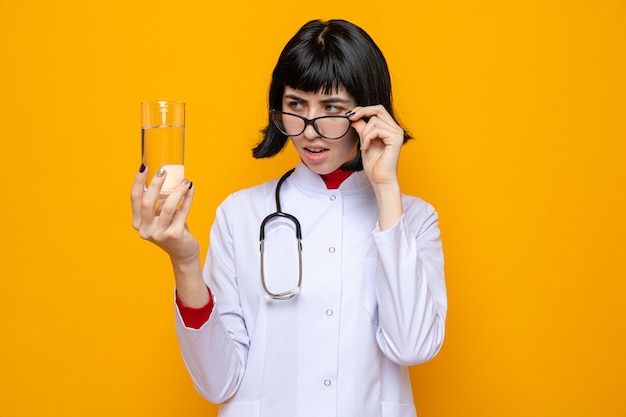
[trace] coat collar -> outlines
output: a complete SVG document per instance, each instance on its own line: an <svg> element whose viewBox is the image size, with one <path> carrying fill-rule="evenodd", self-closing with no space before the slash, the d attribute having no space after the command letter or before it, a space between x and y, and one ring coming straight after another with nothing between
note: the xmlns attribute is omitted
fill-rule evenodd
<svg viewBox="0 0 626 417"><path fill-rule="evenodd" d="M312 171L301 161L296 167L295 171L292 175L293 181L297 187L308 193L327 195L337 193L338 190L343 194L367 194L372 192L371 184L363 171L355 172L342 182L338 189L328 189L320 175Z"/></svg>

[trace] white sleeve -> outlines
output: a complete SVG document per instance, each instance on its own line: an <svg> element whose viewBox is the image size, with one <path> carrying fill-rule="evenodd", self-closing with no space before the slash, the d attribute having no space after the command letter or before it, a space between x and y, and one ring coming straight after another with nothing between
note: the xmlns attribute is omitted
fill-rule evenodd
<svg viewBox="0 0 626 417"><path fill-rule="evenodd" d="M376 294L378 302L379 326L377 333L377 341L381 349L388 358L398 364L409 366L430 360L437 354L443 344L447 306L447 299L444 275L444 263L437 212L431 206L418 199L405 200L405 215L391 228L381 232L378 226L373 234L380 259L376 275Z"/></svg>
<svg viewBox="0 0 626 417"><path fill-rule="evenodd" d="M182 355L185 364L196 388L201 395L212 403L222 403L236 393L241 382L245 368L249 346L249 341L238 296L232 247L233 243L226 211L223 203L217 210L216 218L211 230L210 245L204 267L204 279L214 295L214 308L208 321L199 329L186 328L179 313L176 314L176 328Z"/></svg>

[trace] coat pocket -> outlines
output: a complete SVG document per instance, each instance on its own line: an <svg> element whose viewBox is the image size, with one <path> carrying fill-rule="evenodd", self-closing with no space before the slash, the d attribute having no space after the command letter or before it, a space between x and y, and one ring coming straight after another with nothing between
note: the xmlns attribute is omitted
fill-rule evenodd
<svg viewBox="0 0 626 417"><path fill-rule="evenodd" d="M395 403L383 401L382 404L382 417L416 417L417 415L415 405L411 403Z"/></svg>

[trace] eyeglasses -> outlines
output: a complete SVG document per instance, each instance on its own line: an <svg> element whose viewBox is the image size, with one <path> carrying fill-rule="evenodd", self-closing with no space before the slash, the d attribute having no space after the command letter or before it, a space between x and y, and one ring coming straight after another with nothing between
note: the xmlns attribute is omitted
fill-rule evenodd
<svg viewBox="0 0 626 417"><path fill-rule="evenodd" d="M276 127L284 134L288 136L297 136L303 133L308 125L312 125L315 131L322 137L329 140L334 140L339 139L348 133L351 126L351 122L347 116L321 116L313 119L309 119L295 114L274 110L270 110L271 118Z"/></svg>

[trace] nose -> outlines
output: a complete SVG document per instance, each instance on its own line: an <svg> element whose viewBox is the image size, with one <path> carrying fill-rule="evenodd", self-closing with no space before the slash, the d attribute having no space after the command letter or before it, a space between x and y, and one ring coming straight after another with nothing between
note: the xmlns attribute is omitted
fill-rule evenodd
<svg viewBox="0 0 626 417"><path fill-rule="evenodd" d="M309 140L315 139L320 137L319 133L315 130L313 123L313 120L309 119L306 124L305 131L301 134L307 139L311 139Z"/></svg>
<svg viewBox="0 0 626 417"><path fill-rule="evenodd" d="M313 124L309 123L305 128L305 129L302 135L307 139L311 140L320 137L320 136L314 128Z"/></svg>

